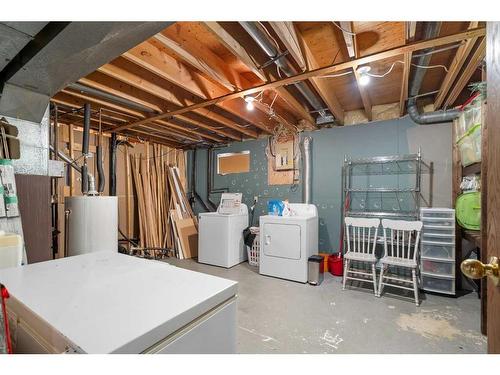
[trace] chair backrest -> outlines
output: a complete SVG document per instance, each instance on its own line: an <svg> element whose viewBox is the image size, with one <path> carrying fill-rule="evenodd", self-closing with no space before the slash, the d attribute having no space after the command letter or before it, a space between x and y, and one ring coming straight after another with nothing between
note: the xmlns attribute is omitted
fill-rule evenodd
<svg viewBox="0 0 500 375"><path fill-rule="evenodd" d="M369 254L374 254L378 235L378 230L380 223L380 219L376 218L345 217L345 229L348 252L353 252Z"/></svg>
<svg viewBox="0 0 500 375"><path fill-rule="evenodd" d="M412 259L416 261L418 252L418 248L420 237L420 233L423 225L421 221L412 221L396 220L382 219L382 224L384 235L384 245L385 255L402 259Z"/></svg>

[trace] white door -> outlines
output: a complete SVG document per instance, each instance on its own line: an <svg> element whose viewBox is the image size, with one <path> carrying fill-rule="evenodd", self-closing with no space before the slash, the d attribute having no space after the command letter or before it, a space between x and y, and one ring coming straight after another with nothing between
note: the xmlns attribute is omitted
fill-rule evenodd
<svg viewBox="0 0 500 375"><path fill-rule="evenodd" d="M297 260L301 258L301 229L300 225L294 224L266 223L264 225L264 255L269 256Z"/></svg>

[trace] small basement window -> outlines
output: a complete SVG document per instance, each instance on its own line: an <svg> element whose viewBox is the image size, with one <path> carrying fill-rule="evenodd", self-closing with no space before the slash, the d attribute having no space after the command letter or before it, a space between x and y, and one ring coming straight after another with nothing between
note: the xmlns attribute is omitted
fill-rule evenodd
<svg viewBox="0 0 500 375"><path fill-rule="evenodd" d="M244 173L250 171L250 151L245 151L233 153L222 153L217 155L217 173L220 175L224 175L238 173Z"/></svg>

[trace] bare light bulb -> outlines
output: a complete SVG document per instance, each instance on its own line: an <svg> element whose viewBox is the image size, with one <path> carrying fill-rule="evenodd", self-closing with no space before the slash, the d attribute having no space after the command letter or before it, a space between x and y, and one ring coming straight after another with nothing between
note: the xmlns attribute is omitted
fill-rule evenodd
<svg viewBox="0 0 500 375"><path fill-rule="evenodd" d="M370 82L370 77L368 75L364 74L363 74L359 76L359 81L358 81L360 85L365 86Z"/></svg>
<svg viewBox="0 0 500 375"><path fill-rule="evenodd" d="M371 67L369 66L362 66L357 69L357 73L359 74L359 78L358 81L360 85L365 86L370 82L370 77L368 73L371 69Z"/></svg>
<svg viewBox="0 0 500 375"><path fill-rule="evenodd" d="M255 107L255 105L253 103L253 98L249 97L247 97L248 98L245 98L246 103L247 101L247 110L252 111Z"/></svg>

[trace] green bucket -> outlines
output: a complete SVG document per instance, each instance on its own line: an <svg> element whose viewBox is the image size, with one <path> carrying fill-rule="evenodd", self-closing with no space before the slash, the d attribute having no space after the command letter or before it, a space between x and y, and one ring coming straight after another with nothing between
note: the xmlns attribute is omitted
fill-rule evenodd
<svg viewBox="0 0 500 375"><path fill-rule="evenodd" d="M481 197L480 192L468 192L470 193L465 193L459 196L456 201L456 205L455 209L457 222L462 227L466 229L473 230L480 230L481 224Z"/></svg>

